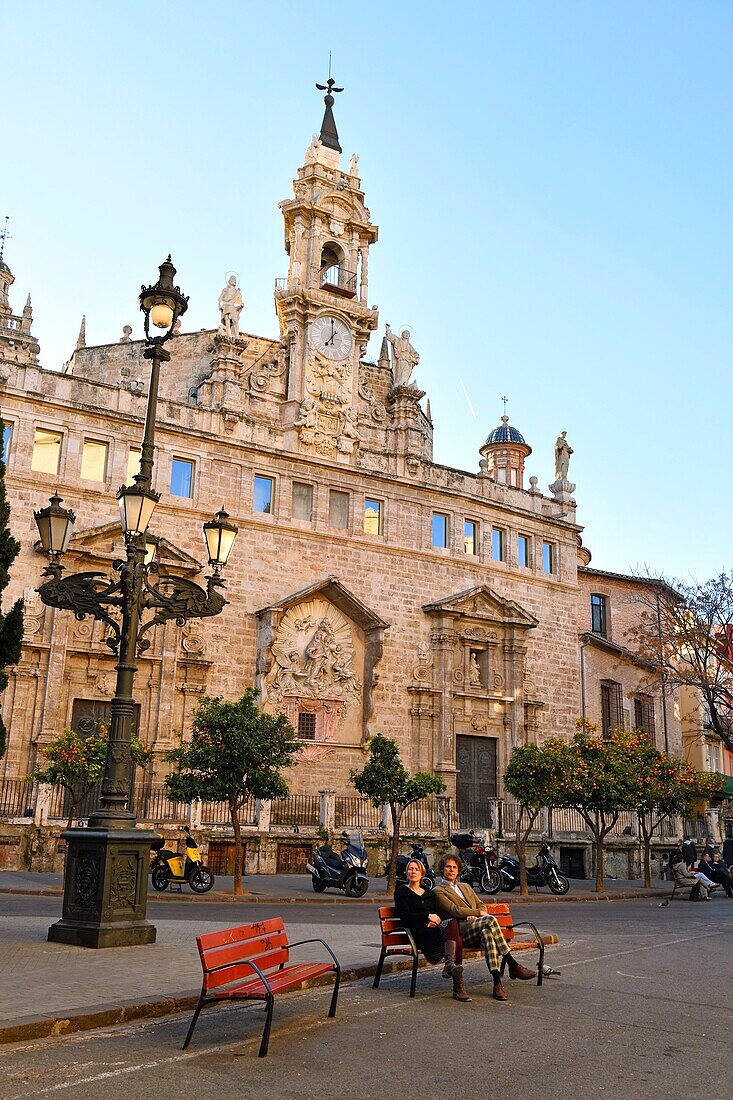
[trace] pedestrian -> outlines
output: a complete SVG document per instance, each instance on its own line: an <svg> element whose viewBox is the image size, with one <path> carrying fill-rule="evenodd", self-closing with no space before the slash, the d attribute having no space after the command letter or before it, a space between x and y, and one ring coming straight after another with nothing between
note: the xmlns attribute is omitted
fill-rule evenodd
<svg viewBox="0 0 733 1100"><path fill-rule="evenodd" d="M511 979L528 980L536 977L536 973L520 964L512 954L497 919L488 913L485 905L478 897L470 885L458 881L462 864L458 856L447 855L440 861L439 870L445 882L434 890L438 913L445 918L458 918L461 938L464 946L479 946L483 949L487 965L493 980L492 996L499 1001L508 1001L508 996L501 982L501 962L504 957Z"/></svg>
<svg viewBox="0 0 733 1100"><path fill-rule="evenodd" d="M723 844L722 858L724 863L729 869L733 864L733 836L731 836L726 838Z"/></svg>
<svg viewBox="0 0 733 1100"><path fill-rule="evenodd" d="M711 857L704 855L698 866L698 870L709 877L714 882L722 886L728 898L733 898L733 881L729 872L722 860L720 853L716 851Z"/></svg>
<svg viewBox="0 0 733 1100"><path fill-rule="evenodd" d="M681 849L681 851L685 864L688 868L691 867L697 863L697 849L694 841L688 834L684 839Z"/></svg>

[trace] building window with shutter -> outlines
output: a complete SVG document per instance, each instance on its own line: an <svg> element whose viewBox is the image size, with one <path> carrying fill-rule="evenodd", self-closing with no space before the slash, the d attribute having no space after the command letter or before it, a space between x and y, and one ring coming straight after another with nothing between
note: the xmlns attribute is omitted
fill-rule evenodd
<svg viewBox="0 0 733 1100"><path fill-rule="evenodd" d="M601 702L602 734L604 738L608 738L612 730L624 729L622 702L622 693L621 684L613 681L608 680L601 683Z"/></svg>
<svg viewBox="0 0 733 1100"><path fill-rule="evenodd" d="M647 694L637 694L634 699L634 722L635 728L645 731L648 735L653 744L655 740L655 718L653 698Z"/></svg>
<svg viewBox="0 0 733 1100"><path fill-rule="evenodd" d="M305 740L314 740L316 736L316 713L300 712L298 715L298 738Z"/></svg>

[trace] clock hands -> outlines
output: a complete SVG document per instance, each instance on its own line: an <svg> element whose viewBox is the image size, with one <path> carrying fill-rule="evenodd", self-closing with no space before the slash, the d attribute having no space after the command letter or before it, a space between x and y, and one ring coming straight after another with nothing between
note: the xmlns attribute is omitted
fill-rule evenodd
<svg viewBox="0 0 733 1100"><path fill-rule="evenodd" d="M331 318L331 335L329 339L325 341L325 346L333 343L336 332L334 322Z"/></svg>

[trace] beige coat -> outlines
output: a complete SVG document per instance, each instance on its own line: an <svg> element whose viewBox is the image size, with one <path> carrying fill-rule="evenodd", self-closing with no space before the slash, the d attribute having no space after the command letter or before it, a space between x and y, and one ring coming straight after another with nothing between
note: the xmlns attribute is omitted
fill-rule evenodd
<svg viewBox="0 0 733 1100"><path fill-rule="evenodd" d="M460 890L466 899L465 903L450 885L445 884L434 888L435 896L439 915L444 919L454 918L460 920L464 920L471 916L476 917L485 915L487 911L485 903L480 899L471 886L465 883L459 883Z"/></svg>

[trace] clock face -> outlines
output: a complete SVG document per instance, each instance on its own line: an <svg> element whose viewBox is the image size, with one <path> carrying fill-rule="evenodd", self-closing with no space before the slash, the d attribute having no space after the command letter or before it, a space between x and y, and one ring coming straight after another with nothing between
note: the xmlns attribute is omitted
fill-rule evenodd
<svg viewBox="0 0 733 1100"><path fill-rule="evenodd" d="M339 319L329 315L321 315L311 323L310 338L311 342L320 353L333 360L343 360L349 355L353 346L353 338L350 330L346 324Z"/></svg>

